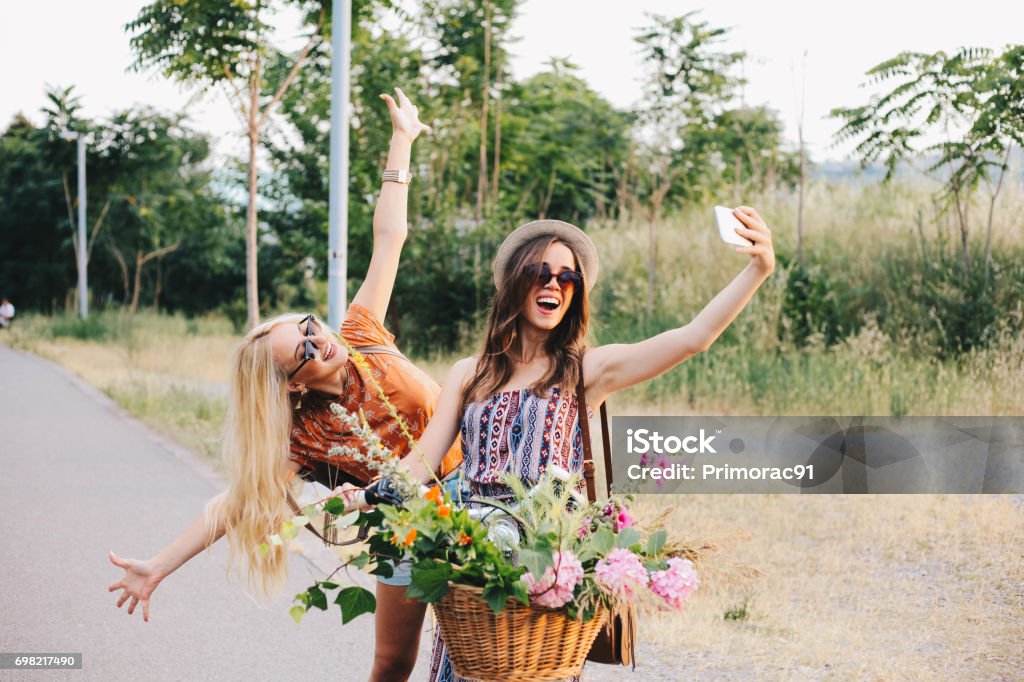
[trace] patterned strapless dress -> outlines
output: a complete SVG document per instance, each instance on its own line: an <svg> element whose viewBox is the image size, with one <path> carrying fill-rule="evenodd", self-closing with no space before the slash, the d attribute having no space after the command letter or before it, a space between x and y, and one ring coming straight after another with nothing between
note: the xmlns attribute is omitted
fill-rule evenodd
<svg viewBox="0 0 1024 682"><path fill-rule="evenodd" d="M498 498L508 496L511 491L498 481L507 472L515 472L523 482L534 482L553 464L571 472L580 471L583 460L582 435L578 419L577 396L553 386L546 396L538 397L528 388L498 392L483 401L468 404L462 416L461 427L463 493L465 497L481 496ZM434 682L463 682L464 678L455 674L439 629L435 629L429 681Z"/></svg>

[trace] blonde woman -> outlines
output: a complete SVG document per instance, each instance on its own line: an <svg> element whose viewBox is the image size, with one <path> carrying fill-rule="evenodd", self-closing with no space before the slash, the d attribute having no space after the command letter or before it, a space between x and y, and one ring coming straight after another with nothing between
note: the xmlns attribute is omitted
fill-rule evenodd
<svg viewBox="0 0 1024 682"><path fill-rule="evenodd" d="M364 353L368 368L358 368L337 335L313 315L289 314L273 318L250 330L235 353L231 375L224 450L230 481L228 489L207 503L204 513L180 536L149 560L124 559L110 552L110 560L125 572L108 590L122 590L116 606L128 604L128 615L141 603L144 621L149 619L151 597L160 582L203 549L227 534L232 566L245 560L249 580L266 596L274 594L286 578L288 557L282 547L272 547L265 557L257 548L293 514L284 492L295 475L316 479L332 488L344 482L364 485L371 473L355 462L329 457L328 450L337 445L360 446L357 438L341 430L329 407L334 401L352 412L362 409L369 423L392 451L402 456L409 448L390 410L378 393L378 385L417 438L434 411L440 387L394 348L393 337L382 325L389 303L407 230L408 178L388 172L382 186L373 221L374 244L367 276L354 298L339 333L355 347L375 346L379 352ZM403 597L409 577L397 574L393 579L378 581L374 664L371 680L405 680L414 666L426 606ZM419 121L417 109L397 87L397 100L384 94L394 128L386 170L408 172L413 140L428 127ZM452 446L435 467L441 477L457 467L462 453Z"/></svg>
<svg viewBox="0 0 1024 682"><path fill-rule="evenodd" d="M579 372L583 370L587 406L597 407L614 392L658 376L710 346L732 322L774 269L775 261L770 230L754 209L743 206L732 211L744 226L735 231L753 243L735 250L751 257L746 267L687 324L634 344L613 344L587 349L585 343L589 318L588 294L598 277L598 253L588 236L573 225L550 219L525 224L509 235L499 249L493 266L496 290L481 354L458 361L447 376L435 413L418 444L420 452L407 455L402 461L420 481L426 481L460 436L463 457L462 478L470 496L503 497L510 492L499 480L507 472L513 472L529 485L551 466L579 472L583 456L576 392ZM432 682L458 682L442 641L436 636L430 676ZM359 505L357 491L346 491L346 498Z"/></svg>

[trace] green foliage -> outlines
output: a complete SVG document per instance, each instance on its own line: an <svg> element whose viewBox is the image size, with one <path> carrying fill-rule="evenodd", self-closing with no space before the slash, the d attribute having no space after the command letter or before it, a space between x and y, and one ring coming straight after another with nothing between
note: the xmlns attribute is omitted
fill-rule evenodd
<svg viewBox="0 0 1024 682"><path fill-rule="evenodd" d="M745 621L749 619L751 614L749 608L750 604L748 598L744 598L743 602L740 605L727 609L723 615L723 619L727 621Z"/></svg>
<svg viewBox="0 0 1024 682"><path fill-rule="evenodd" d="M849 335L856 333L863 321L864 305L861 299L864 294L864 285L854 286L839 272L828 266L813 264L802 267L793 261L786 273L786 286L783 301L779 332L780 338L793 340L797 345L804 345L812 335L820 335L826 345L832 345Z"/></svg>

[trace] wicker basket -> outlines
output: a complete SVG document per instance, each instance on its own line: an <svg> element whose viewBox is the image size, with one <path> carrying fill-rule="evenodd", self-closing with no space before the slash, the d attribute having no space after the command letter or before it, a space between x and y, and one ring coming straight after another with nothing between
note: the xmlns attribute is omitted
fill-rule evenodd
<svg viewBox="0 0 1024 682"><path fill-rule="evenodd" d="M504 610L496 615L482 598L482 588L449 583L449 589L445 596L434 605L434 612L456 673L462 677L489 682L535 682L557 680L578 675L582 670L587 654L607 616L607 611L601 606L593 619L585 623L568 618L564 609L555 610L523 605L515 599L509 599Z"/></svg>

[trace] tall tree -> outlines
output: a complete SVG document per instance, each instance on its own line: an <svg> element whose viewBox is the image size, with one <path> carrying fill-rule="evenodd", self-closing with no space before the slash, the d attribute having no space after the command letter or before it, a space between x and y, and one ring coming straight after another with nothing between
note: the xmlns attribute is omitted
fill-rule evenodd
<svg viewBox="0 0 1024 682"><path fill-rule="evenodd" d="M481 222L494 200L489 191L493 184L493 173L488 155L488 139L491 134L490 107L498 82L508 69L511 24L521 0L429 0L424 3L421 19L425 32L435 42L430 61L440 77L453 82L444 88L444 97L456 108L462 108L466 100L475 109L478 128L473 192L475 196L474 215L477 224ZM500 133L499 123L494 132L496 138Z"/></svg>
<svg viewBox="0 0 1024 682"><path fill-rule="evenodd" d="M903 52L866 72L872 84L892 83L892 88L859 107L835 108L830 115L843 121L835 139L856 142L855 151L864 166L881 159L887 168L885 180L890 180L902 162L926 164L920 170L940 184L940 199L954 211L959 226L962 280L965 285L971 276L972 261L969 243L972 197L983 182L988 186L988 208L984 264L987 281L991 266L991 237L995 203L1005 179L1011 147L1024 145L1024 46L1016 45L999 54L983 48L962 48L951 54Z"/></svg>
<svg viewBox="0 0 1024 682"><path fill-rule="evenodd" d="M143 285L143 272L146 265L155 261L158 273L162 275L161 260L178 249L187 232L208 227L211 217L208 211L195 212L193 204L201 200L209 183L209 174L201 167L210 152L207 138L188 129L180 116L167 116L148 109L116 113L96 134L97 165L111 177L105 200L111 211L110 226L106 233L106 245L118 264L129 312L134 314L139 306ZM164 282L161 275L153 280L153 303L157 307Z"/></svg>
<svg viewBox="0 0 1024 682"><path fill-rule="evenodd" d="M644 104L637 110L636 144L627 175L636 178L632 189L623 184L635 209L647 220L649 230L647 312L649 317L653 312L656 286L657 226L663 207L672 192L677 200L691 198L700 191L709 168L715 142L709 131L718 130L714 118L735 95L743 79L733 74L734 68L745 57L743 52L719 51L718 46L729 29L712 27L709 22L696 19L696 11L677 17L649 15L650 24L638 30L634 40L640 45L646 72Z"/></svg>
<svg viewBox="0 0 1024 682"><path fill-rule="evenodd" d="M204 90L213 86L224 86L245 119L245 132L248 142L246 245L247 321L250 328L259 321L257 265L257 201L258 185L257 156L261 132L271 113L286 92L312 49L321 41L326 17L326 9L323 0L295 0L280 4L299 7L311 29L305 44L294 58L292 66L278 82L270 83L266 76L266 64L280 53L269 41L270 25L266 20L275 9L271 2L260 0L157 0L142 9L137 17L126 26L135 58L131 68L138 70L155 68L168 77Z"/></svg>

